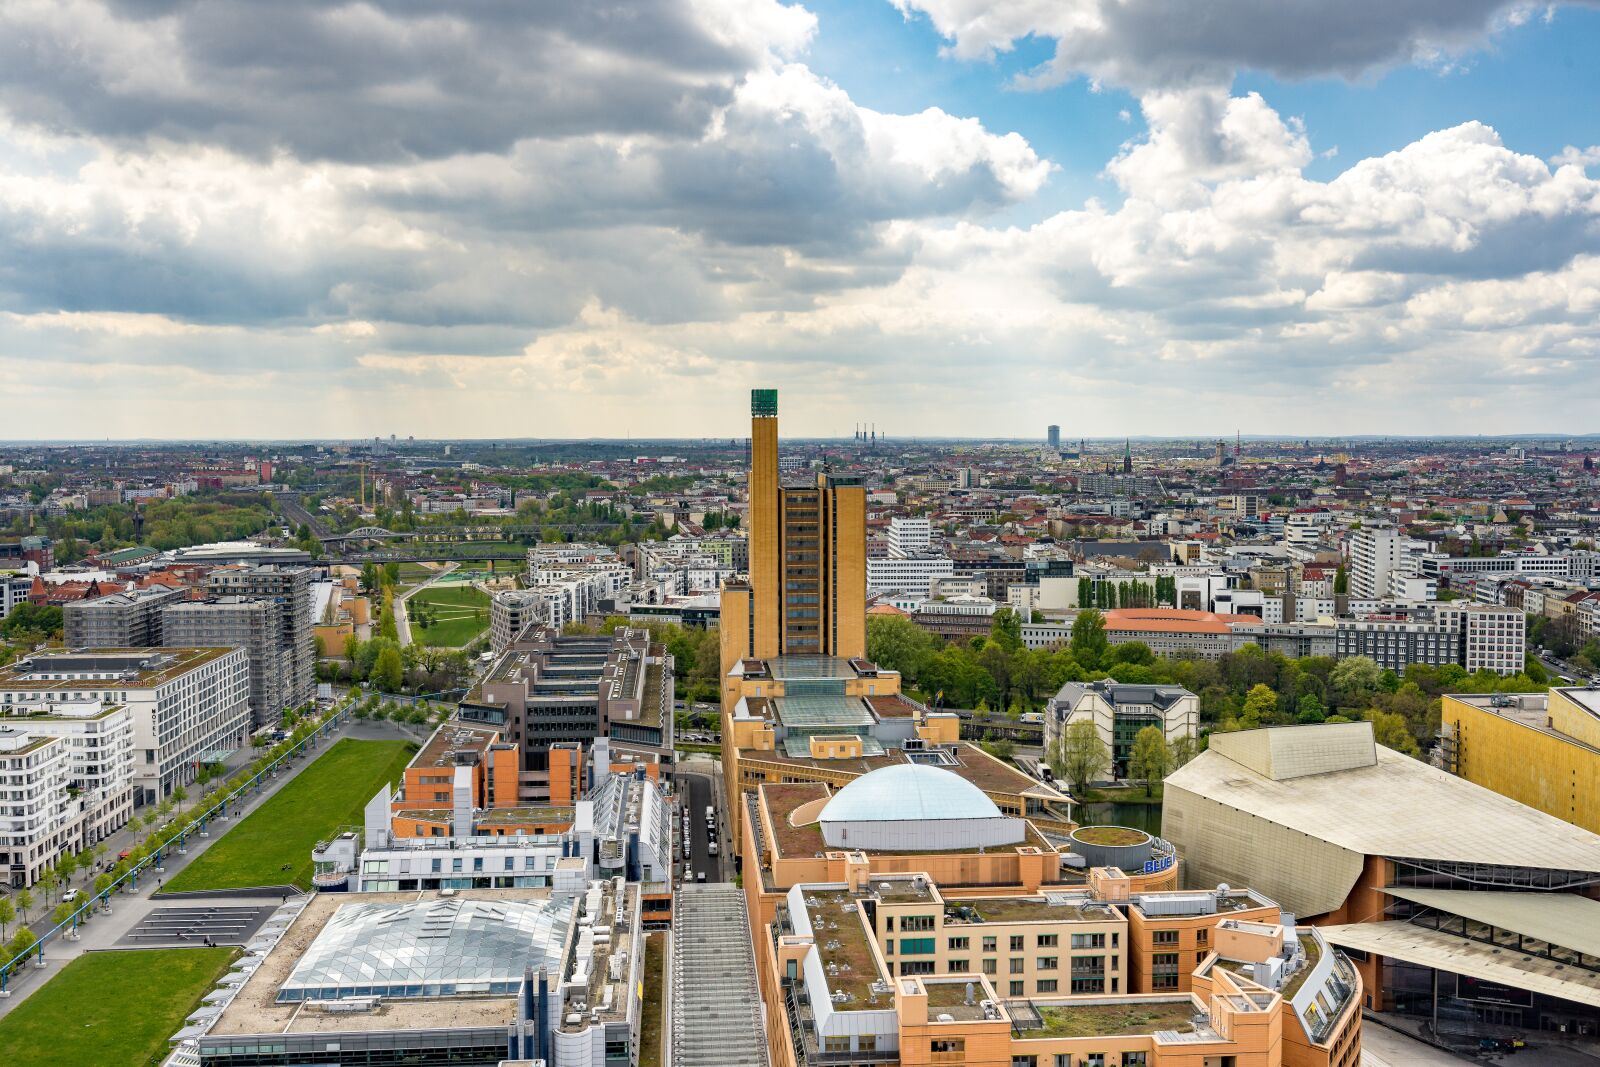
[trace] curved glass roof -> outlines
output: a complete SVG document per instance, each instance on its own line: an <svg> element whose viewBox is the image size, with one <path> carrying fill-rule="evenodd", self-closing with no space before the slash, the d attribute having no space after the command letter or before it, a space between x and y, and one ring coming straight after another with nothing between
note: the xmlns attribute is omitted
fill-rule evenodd
<svg viewBox="0 0 1600 1067"><path fill-rule="evenodd" d="M820 822L867 822L1003 818L1001 811L978 787L953 772L936 767L906 763L873 770L846 785L825 805L819 817Z"/></svg>
<svg viewBox="0 0 1600 1067"><path fill-rule="evenodd" d="M391 998L515 994L527 967L547 966L553 976L559 976L563 946L575 906L575 897L522 901L436 899L423 901L351 903L338 909L295 966L275 998L281 1002L377 995Z"/></svg>

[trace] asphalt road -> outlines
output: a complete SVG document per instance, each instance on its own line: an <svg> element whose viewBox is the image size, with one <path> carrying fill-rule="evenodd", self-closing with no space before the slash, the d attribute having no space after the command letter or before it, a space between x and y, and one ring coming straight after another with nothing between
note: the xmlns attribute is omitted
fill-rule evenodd
<svg viewBox="0 0 1600 1067"><path fill-rule="evenodd" d="M1582 685L1588 680L1576 667L1564 667L1555 662L1553 658L1542 652L1534 652L1535 656L1550 674L1553 682L1558 676L1572 678L1574 684Z"/></svg>
<svg viewBox="0 0 1600 1067"><path fill-rule="evenodd" d="M726 857L726 841L722 836L725 826L722 802L709 771L703 774L688 770L680 764L677 772L682 794L687 798L691 832L691 849L685 868L687 880L696 881L699 872L705 872L707 883L723 880L723 861ZM706 806L715 804L718 812L718 857L711 856L709 850L711 836L706 826L705 813ZM674 828L681 842L682 825L681 817Z"/></svg>

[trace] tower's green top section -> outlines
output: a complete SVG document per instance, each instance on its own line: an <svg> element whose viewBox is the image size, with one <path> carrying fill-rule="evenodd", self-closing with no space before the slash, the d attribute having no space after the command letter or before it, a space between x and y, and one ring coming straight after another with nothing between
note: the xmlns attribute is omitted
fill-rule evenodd
<svg viewBox="0 0 1600 1067"><path fill-rule="evenodd" d="M752 389L751 394L752 417L776 417L778 412L777 389Z"/></svg>

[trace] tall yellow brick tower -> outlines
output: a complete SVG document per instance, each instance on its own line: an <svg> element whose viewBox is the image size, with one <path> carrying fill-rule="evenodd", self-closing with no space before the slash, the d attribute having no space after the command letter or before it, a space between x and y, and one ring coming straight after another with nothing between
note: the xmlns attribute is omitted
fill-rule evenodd
<svg viewBox="0 0 1600 1067"><path fill-rule="evenodd" d="M720 636L724 680L739 659L799 655L820 655L847 658L865 655L865 491L858 478L818 474L813 481L784 486L779 474L776 389L752 390L751 460L746 523L749 553L749 582L725 584L722 593Z"/></svg>

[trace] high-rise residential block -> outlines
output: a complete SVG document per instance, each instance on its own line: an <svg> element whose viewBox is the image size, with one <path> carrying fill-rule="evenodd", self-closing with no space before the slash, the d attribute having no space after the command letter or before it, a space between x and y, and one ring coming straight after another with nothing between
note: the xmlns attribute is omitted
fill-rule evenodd
<svg viewBox="0 0 1600 1067"><path fill-rule="evenodd" d="M312 613L312 586L317 574L314 568L261 565L217 568L207 578L207 591L219 597L238 596L265 600L270 603L281 646L285 654L281 703L267 710L269 716L287 706L293 706L311 700L315 694L316 655Z"/></svg>
<svg viewBox="0 0 1600 1067"><path fill-rule="evenodd" d="M887 534L889 554L891 558L906 559L927 553L931 545L931 521L926 517L897 516L891 519Z"/></svg>
<svg viewBox="0 0 1600 1067"><path fill-rule="evenodd" d="M163 611L163 635L167 648L229 648L243 650L248 658L248 699L250 724L252 731L276 720L283 709L301 703L312 695L296 696L290 686L295 677L294 657L285 642L278 614L271 600L231 596L171 604Z"/></svg>
<svg viewBox="0 0 1600 1067"><path fill-rule="evenodd" d="M1363 526L1353 532L1350 543L1349 594L1353 598L1376 599L1389 595L1390 573L1399 567L1402 559L1404 539L1401 532L1393 526Z"/></svg>
<svg viewBox="0 0 1600 1067"><path fill-rule="evenodd" d="M8 803L0 812L0 860L4 860L6 883L20 889L36 881L40 872L63 852L75 848L73 822L67 787L70 773L69 742L64 738L31 732L15 725L0 725L0 781L6 782Z"/></svg>

